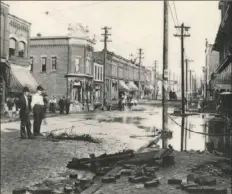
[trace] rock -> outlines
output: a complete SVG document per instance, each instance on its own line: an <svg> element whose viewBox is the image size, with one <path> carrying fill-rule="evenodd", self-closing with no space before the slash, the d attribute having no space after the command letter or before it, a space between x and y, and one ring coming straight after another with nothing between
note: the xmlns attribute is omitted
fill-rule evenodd
<svg viewBox="0 0 232 194"><path fill-rule="evenodd" d="M163 158L162 161L162 166L170 166L176 163L174 161L174 156L167 156Z"/></svg>
<svg viewBox="0 0 232 194"><path fill-rule="evenodd" d="M131 164L124 164L123 168L126 169L134 169L138 166Z"/></svg>
<svg viewBox="0 0 232 194"><path fill-rule="evenodd" d="M182 180L180 179L168 179L168 184L181 184L182 182Z"/></svg>
<svg viewBox="0 0 232 194"><path fill-rule="evenodd" d="M73 190L72 186L68 185L67 184L64 188L64 192L67 193L71 193Z"/></svg>
<svg viewBox="0 0 232 194"><path fill-rule="evenodd" d="M121 173L115 173L117 174L112 174L113 177L115 177L115 179L119 179L121 177Z"/></svg>
<svg viewBox="0 0 232 194"><path fill-rule="evenodd" d="M112 176L108 176L104 177L101 179L103 183L112 183L116 182L116 178Z"/></svg>
<svg viewBox="0 0 232 194"><path fill-rule="evenodd" d="M199 176L195 179L195 183L196 183L200 185L208 185L208 186L212 185L216 185L216 178L215 178L208 176Z"/></svg>
<svg viewBox="0 0 232 194"><path fill-rule="evenodd" d="M74 186L77 187L80 185L80 181L78 180L74 182Z"/></svg>
<svg viewBox="0 0 232 194"><path fill-rule="evenodd" d="M134 183L139 183L143 182L150 181L153 179L145 176L141 176L139 177L131 176L133 177L129 177L128 181L129 179L129 182Z"/></svg>
<svg viewBox="0 0 232 194"><path fill-rule="evenodd" d="M12 194L26 194L26 190L27 192L26 188L16 188L18 189L14 189L12 192Z"/></svg>
<svg viewBox="0 0 232 194"><path fill-rule="evenodd" d="M77 179L78 177L78 175L76 174L70 174L69 177L71 179Z"/></svg>
<svg viewBox="0 0 232 194"><path fill-rule="evenodd" d="M144 183L144 186L145 188L154 187L158 186L160 183L158 179L154 179L156 180L149 181Z"/></svg>
<svg viewBox="0 0 232 194"><path fill-rule="evenodd" d="M121 175L126 175L124 176L131 175L132 174L132 170L130 169L123 169L120 171Z"/></svg>

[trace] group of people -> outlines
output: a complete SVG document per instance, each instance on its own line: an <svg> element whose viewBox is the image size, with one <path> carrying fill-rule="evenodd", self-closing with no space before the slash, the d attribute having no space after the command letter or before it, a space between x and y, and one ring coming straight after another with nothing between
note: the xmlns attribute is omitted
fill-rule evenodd
<svg viewBox="0 0 232 194"><path fill-rule="evenodd" d="M33 139L37 136L43 136L40 132L41 125L42 121L45 117L45 111L46 99L43 94L44 89L40 86L37 87L37 92L32 96L30 95L28 86L23 88L23 93L20 97L18 101L19 109L20 109L19 113L20 121L21 119L20 128L20 134L22 139L29 138L29 139ZM30 114L31 110L33 113L34 120L33 127L33 134L31 130Z"/></svg>
<svg viewBox="0 0 232 194"><path fill-rule="evenodd" d="M70 97L67 97L63 96L63 97L59 99L58 103L60 112L60 114L64 114L64 109L67 115L68 114L69 114L71 102L70 99ZM52 96L49 101L49 110L53 113L55 113L57 108L57 100L55 96Z"/></svg>
<svg viewBox="0 0 232 194"><path fill-rule="evenodd" d="M169 95L169 99L172 100L177 100L177 96L175 91L173 90L174 91L170 90Z"/></svg>
<svg viewBox="0 0 232 194"><path fill-rule="evenodd" d="M129 95L123 94L122 94L119 99L119 103L118 104L119 110L123 111L124 109L125 111L125 105L127 104L129 107L130 109L132 105L136 105L137 103L133 98L132 94L127 94Z"/></svg>

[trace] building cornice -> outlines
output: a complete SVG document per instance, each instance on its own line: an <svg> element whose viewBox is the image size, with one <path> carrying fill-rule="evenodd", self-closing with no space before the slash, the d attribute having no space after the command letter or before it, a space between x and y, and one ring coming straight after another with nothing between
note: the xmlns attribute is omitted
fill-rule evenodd
<svg viewBox="0 0 232 194"><path fill-rule="evenodd" d="M8 12L9 19L13 19L21 23L24 23L30 26L31 26L31 23L23 19L9 13Z"/></svg>

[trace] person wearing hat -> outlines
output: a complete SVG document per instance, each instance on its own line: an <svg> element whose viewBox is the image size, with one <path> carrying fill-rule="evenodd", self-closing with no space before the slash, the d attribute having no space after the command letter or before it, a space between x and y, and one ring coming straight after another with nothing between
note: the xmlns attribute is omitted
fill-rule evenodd
<svg viewBox="0 0 232 194"><path fill-rule="evenodd" d="M21 122L20 127L20 134L22 139L24 139L26 138L26 134L25 127L27 130L27 136L29 139L33 139L34 138L31 131L30 113L31 108L30 103L29 93L29 89L28 87L24 87L23 89L23 93L20 98L19 101L19 106L20 110L19 114Z"/></svg>
<svg viewBox="0 0 232 194"><path fill-rule="evenodd" d="M31 105L32 110L33 108L33 114L34 118L33 129L34 136L43 136L40 132L41 125L42 121L44 118L44 102L42 92L45 90L40 86L38 86L37 89L37 93L33 95Z"/></svg>

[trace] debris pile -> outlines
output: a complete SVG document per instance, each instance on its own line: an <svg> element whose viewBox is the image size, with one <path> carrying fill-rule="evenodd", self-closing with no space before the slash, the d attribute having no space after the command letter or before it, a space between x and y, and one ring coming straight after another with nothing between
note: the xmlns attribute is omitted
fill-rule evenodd
<svg viewBox="0 0 232 194"><path fill-rule="evenodd" d="M48 140L53 141L71 140L76 141L85 141L93 143L101 143L101 141L92 137L91 135L87 134L82 134L80 135L69 133L64 132L64 133L55 134L54 132L51 132L47 134L46 137Z"/></svg>
<svg viewBox="0 0 232 194"><path fill-rule="evenodd" d="M177 185L177 189L181 189L186 191L190 193L201 193L220 194L226 194L227 192L227 188L222 188L217 186L217 180L211 176L205 175L190 174L188 175L187 176L187 181L183 181L182 179L176 179L174 178L168 179L168 184L175 185Z"/></svg>

